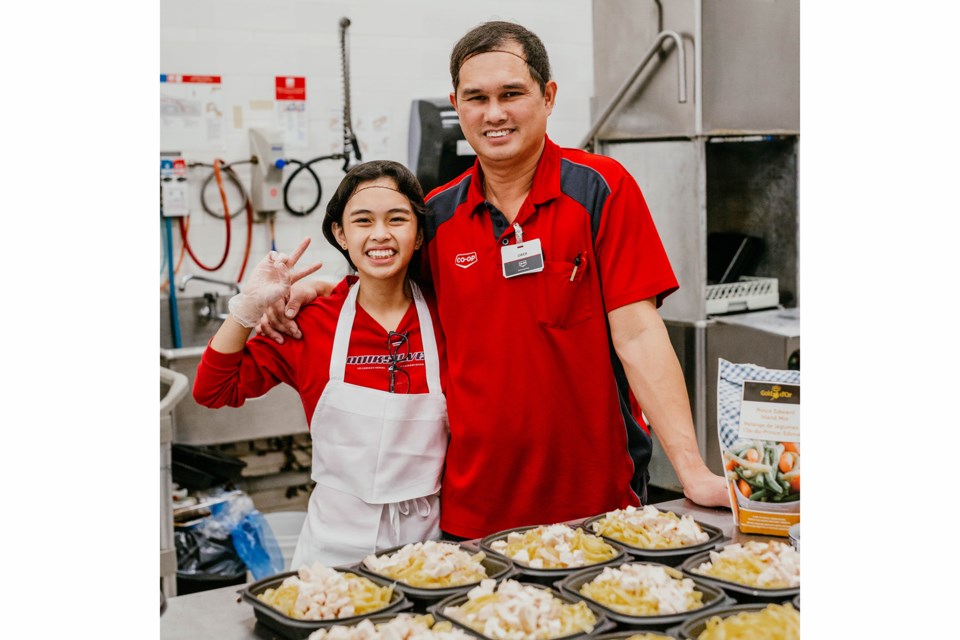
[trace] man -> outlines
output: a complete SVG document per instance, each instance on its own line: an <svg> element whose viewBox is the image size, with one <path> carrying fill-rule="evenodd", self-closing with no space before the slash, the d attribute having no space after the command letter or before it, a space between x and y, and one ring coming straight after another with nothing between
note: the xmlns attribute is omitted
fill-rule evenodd
<svg viewBox="0 0 960 640"><path fill-rule="evenodd" d="M727 506L725 481L708 470L699 454L682 373L656 307L678 286L636 181L615 160L577 150L558 148L545 134L557 93L544 46L536 35L516 24L490 21L473 29L454 46L450 67L454 90L450 97L466 138L479 156L474 168L428 195L428 259L446 338L450 381L447 392L451 433L442 492L441 527L450 536L473 538L508 528L582 518L640 502L645 496L652 439L636 419L635 401L644 410L690 499L705 506ZM315 294L309 292L290 301L293 311ZM277 336L264 320L262 331Z"/></svg>

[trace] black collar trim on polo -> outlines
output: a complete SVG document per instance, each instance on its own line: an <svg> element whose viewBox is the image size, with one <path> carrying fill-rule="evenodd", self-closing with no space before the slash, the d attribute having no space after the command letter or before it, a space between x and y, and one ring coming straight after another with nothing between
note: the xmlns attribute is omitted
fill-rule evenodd
<svg viewBox="0 0 960 640"><path fill-rule="evenodd" d="M478 209L485 209L488 211L491 221L495 240L499 240L504 233L510 231L512 226L507 220L505 214L494 205L488 201L484 201Z"/></svg>

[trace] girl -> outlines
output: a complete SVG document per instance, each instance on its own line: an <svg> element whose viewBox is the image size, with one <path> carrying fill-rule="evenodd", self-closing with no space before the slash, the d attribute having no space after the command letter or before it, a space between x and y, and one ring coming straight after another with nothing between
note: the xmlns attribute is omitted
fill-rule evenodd
<svg viewBox="0 0 960 640"><path fill-rule="evenodd" d="M272 252L255 268L242 292L230 300L230 313L202 356L194 387L196 402L209 407L237 406L283 382L300 392L313 443L312 478L316 483L292 563L294 569L319 561L329 566L356 562L376 550L439 537L439 485L448 438L446 403L440 386L441 364L436 313L410 276L418 272L424 217L423 193L413 173L394 161L372 161L349 170L329 202L322 227L325 238L342 252L358 276L347 276L328 297L320 297L303 309L298 319L304 338L279 344L260 335L246 340L267 306L289 294L290 285L321 267L317 264L299 271L292 270L310 242L306 238L290 257Z"/></svg>

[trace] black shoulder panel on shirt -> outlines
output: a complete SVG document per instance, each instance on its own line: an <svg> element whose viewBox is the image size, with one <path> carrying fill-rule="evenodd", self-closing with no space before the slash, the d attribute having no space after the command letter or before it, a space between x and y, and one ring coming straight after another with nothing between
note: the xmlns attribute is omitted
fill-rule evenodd
<svg viewBox="0 0 960 640"><path fill-rule="evenodd" d="M440 225L451 218L459 206L466 201L472 177L472 174L467 174L463 179L432 197L426 202L427 208L425 241L429 242L435 235Z"/></svg>
<svg viewBox="0 0 960 640"><path fill-rule="evenodd" d="M609 185L598 171L585 165L575 163L565 158L561 161L561 173L560 178L561 192L581 204L588 212L591 217L592 238L596 239L599 229L602 211L606 200L611 192Z"/></svg>

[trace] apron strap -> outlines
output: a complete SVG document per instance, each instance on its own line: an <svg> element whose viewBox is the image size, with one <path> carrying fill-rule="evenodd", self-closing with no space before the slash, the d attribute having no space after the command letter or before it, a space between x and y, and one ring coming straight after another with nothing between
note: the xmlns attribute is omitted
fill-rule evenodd
<svg viewBox="0 0 960 640"><path fill-rule="evenodd" d="M417 311L425 358L426 375L428 386L428 392L436 394L441 393L441 388L439 368L439 354L431 315L423 295L416 283L410 281L411 288Z"/></svg>
<svg viewBox="0 0 960 640"><path fill-rule="evenodd" d="M360 285L359 281L350 288L339 316L333 342L329 371L329 379L343 382L350 337L356 313L356 301Z"/></svg>

